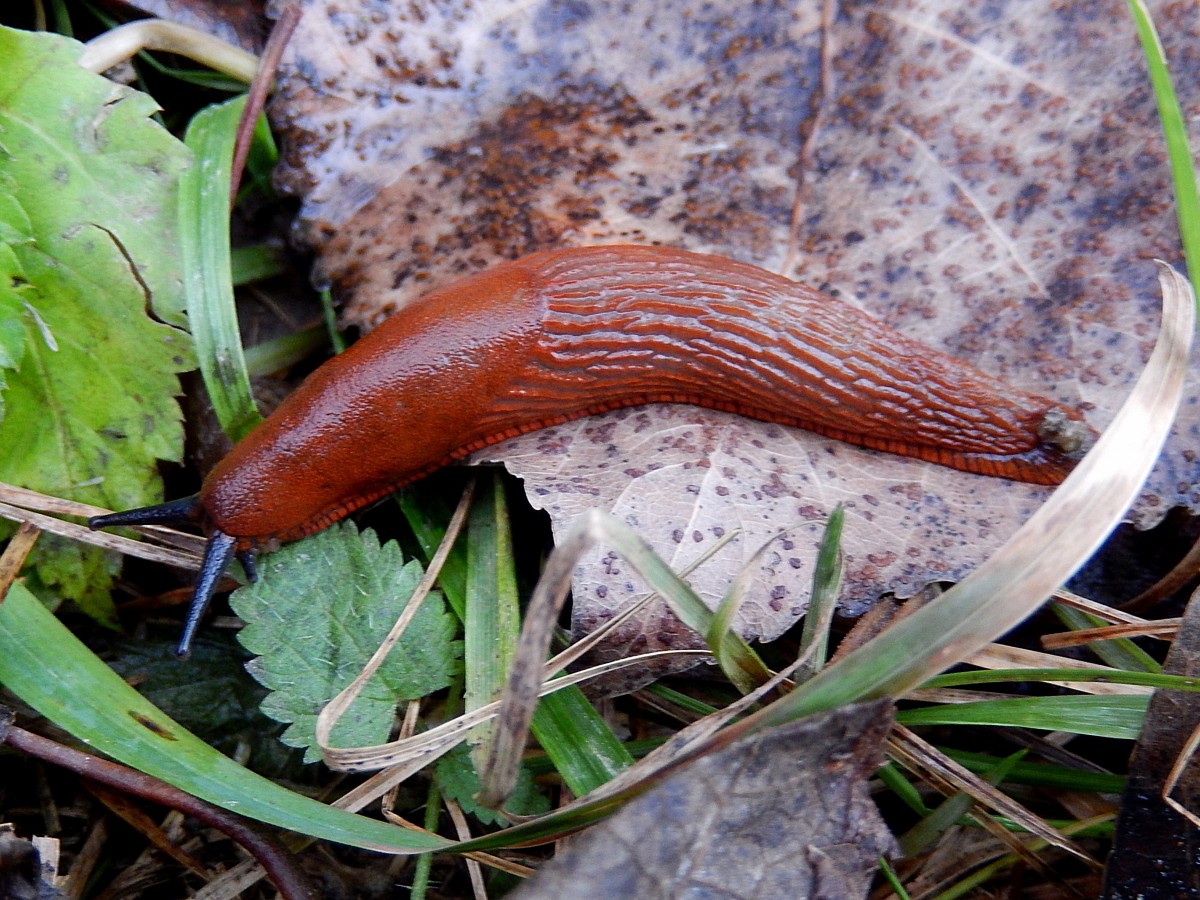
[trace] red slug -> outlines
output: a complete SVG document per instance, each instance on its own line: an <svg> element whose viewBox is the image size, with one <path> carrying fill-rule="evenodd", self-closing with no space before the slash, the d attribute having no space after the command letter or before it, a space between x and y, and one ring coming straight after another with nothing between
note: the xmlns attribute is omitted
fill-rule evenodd
<svg viewBox="0 0 1200 900"><path fill-rule="evenodd" d="M252 578L254 550L307 535L475 450L515 435L602 411L649 403L688 403L809 430L837 439L972 472L1042 484L1059 483L1095 437L1076 410L1003 384L967 364L913 341L845 303L749 264L662 247L605 246L544 252L494 267L426 295L315 371L280 407L213 469L196 498L91 519L90 526L193 520L209 533L208 548L179 653L186 654L197 624L231 556L240 555Z"/></svg>

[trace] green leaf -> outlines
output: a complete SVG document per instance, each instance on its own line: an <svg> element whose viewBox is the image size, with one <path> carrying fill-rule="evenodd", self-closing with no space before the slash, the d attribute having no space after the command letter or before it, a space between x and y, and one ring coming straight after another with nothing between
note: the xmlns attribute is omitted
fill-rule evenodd
<svg viewBox="0 0 1200 900"><path fill-rule="evenodd" d="M1117 669L1132 671L1158 673L1162 672L1162 666L1130 639L1126 638L1094 641L1086 645L1094 653L1107 665ZM1104 626L1110 623L1086 612L1061 602L1057 601L1050 604L1050 611L1071 630L1085 630Z"/></svg>
<svg viewBox="0 0 1200 900"><path fill-rule="evenodd" d="M1017 727L1066 732L1129 740L1137 739L1150 695L1077 695L1050 697L1035 697L950 704L899 711L896 721L907 726L926 725L968 724Z"/></svg>
<svg viewBox="0 0 1200 900"><path fill-rule="evenodd" d="M305 761L320 759L315 743L315 721L322 707L354 679L399 615L422 576L422 568L415 560L406 564L397 543L380 545L373 531L358 532L353 523L345 522L275 552L260 565L260 581L236 591L231 598L232 609L248 624L238 636L245 649L260 657L247 665L253 675L272 692L261 705L265 715L290 725L281 740L292 746L307 748ZM333 731L333 744L342 748L384 743L393 721L397 702L419 698L447 686L460 669L461 643L453 639L457 627L439 594L430 594L392 653Z"/></svg>
<svg viewBox="0 0 1200 900"><path fill-rule="evenodd" d="M277 247L266 244L255 244L255 245L232 248L230 252L231 280L234 285L241 285L277 276L287 271L282 253Z"/></svg>
<svg viewBox="0 0 1200 900"><path fill-rule="evenodd" d="M1075 769L1050 763L1022 761L1013 766L1008 779L1012 783L1052 787L1058 790L1119 794L1125 789L1126 779L1121 775ZM987 771L995 764L995 758L984 753L940 747L940 751L973 772L980 773Z"/></svg>
<svg viewBox="0 0 1200 900"><path fill-rule="evenodd" d="M20 261L8 242L0 244L0 421L4 412L4 390L7 386L7 371L18 367L24 354L25 342L25 329L22 323L28 303L26 297L30 292L28 280ZM7 216L4 207L12 203L13 197L0 194L0 229L9 232L4 226Z"/></svg>
<svg viewBox="0 0 1200 900"><path fill-rule="evenodd" d="M841 550L841 539L844 523L844 506L839 502L831 513L822 539L814 569L812 594L804 622L798 656L811 652L813 657L804 667L804 675L820 671L826 663L830 632L843 577L844 568Z"/></svg>
<svg viewBox="0 0 1200 900"><path fill-rule="evenodd" d="M515 656L520 617L509 519L502 481L491 473L481 475L467 523L467 555L466 610L464 640L465 709L470 712L498 698ZM474 749L474 763L482 768L486 761L494 727L492 722L473 728L468 739Z"/></svg>
<svg viewBox="0 0 1200 900"><path fill-rule="evenodd" d="M500 812L479 805L474 799L480 789L480 779L472 762L471 755L465 745L460 745L439 760L436 767L436 779L446 797L455 801L467 812L485 824L505 826L510 823ZM523 766L519 773L516 786L504 804L505 812L517 815L536 815L546 812L549 807L548 799L538 792L529 772Z"/></svg>
<svg viewBox="0 0 1200 900"><path fill-rule="evenodd" d="M531 731L574 796L582 796L608 782L633 764L633 758L607 725L604 719L578 687L572 687L542 698L531 721Z"/></svg>
<svg viewBox="0 0 1200 900"><path fill-rule="evenodd" d="M186 167L190 156L178 141L151 119L158 108L153 98L82 69L76 64L84 45L57 35L0 28L0 58L3 62L3 78L0 82L0 120L4 138L0 155L16 192L11 201L25 211L38 236L70 242L66 228L99 224L108 228L129 254L157 315L172 324L184 324L177 244L175 240L175 190L180 172Z"/></svg>
<svg viewBox="0 0 1200 900"><path fill-rule="evenodd" d="M1146 59L1167 147L1172 174L1181 240L1183 244L1190 279L1200 295L1200 278L1197 274L1200 269L1200 193L1197 188L1196 172L1187 137L1187 124L1175 93L1161 43L1145 0L1128 0L1128 5L1134 20Z"/></svg>
<svg viewBox="0 0 1200 900"><path fill-rule="evenodd" d="M259 729L270 723L263 720L258 708L265 692L247 683L244 667L245 655L231 638L223 634L203 633L195 640L188 665L181 665L176 652L177 640L142 638L119 642L116 648L117 655L108 662L118 674L138 685L139 693L190 731L211 741L227 735L240 733L250 725Z"/></svg>
<svg viewBox="0 0 1200 900"><path fill-rule="evenodd" d="M208 107L193 116L184 140L195 156L195 165L181 178L179 216L184 283L201 373L216 415L225 433L236 443L262 420L253 398L240 335L232 281L229 198L233 152L237 128L247 98L243 95Z"/></svg>
<svg viewBox="0 0 1200 900"><path fill-rule="evenodd" d="M21 583L15 583L0 604L0 683L44 716L97 751L232 812L297 832L355 846L407 853L451 849L455 845L435 835L411 831L330 807L280 786L249 771L195 737L154 707L78 641Z"/></svg>
<svg viewBox="0 0 1200 900"><path fill-rule="evenodd" d="M180 458L182 437L176 373L190 368L191 346L187 335L147 314L177 325L184 321L176 233L176 181L189 156L183 146L150 119L156 108L151 98L82 70L75 62L82 46L69 38L0 28L0 319L0 376L4 387L0 442L0 479L47 493L120 509L141 505L162 497L155 460ZM38 580L103 619L108 612L108 567L97 550L81 549L52 558L45 541L36 554Z"/></svg>
<svg viewBox="0 0 1200 900"><path fill-rule="evenodd" d="M108 665L128 682L136 685L139 693L179 724L221 752L235 757L255 772L271 778L297 779L306 776L301 753L272 739L283 731L283 726L266 718L259 707L267 691L248 679L245 669L246 655L232 632L209 629L196 637L187 664L182 664L176 654L178 635L172 627L155 634L117 642L112 656L105 654Z"/></svg>

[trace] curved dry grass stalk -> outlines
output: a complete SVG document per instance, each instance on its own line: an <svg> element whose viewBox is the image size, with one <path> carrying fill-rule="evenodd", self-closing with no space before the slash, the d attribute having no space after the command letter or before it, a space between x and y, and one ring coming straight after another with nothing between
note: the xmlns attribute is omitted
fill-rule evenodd
<svg viewBox="0 0 1200 900"><path fill-rule="evenodd" d="M98 74L104 72L143 51L160 51L178 54L240 81L251 82L258 67L258 57L196 28L161 19L147 19L133 22L110 30L88 42L78 61L80 66Z"/></svg>

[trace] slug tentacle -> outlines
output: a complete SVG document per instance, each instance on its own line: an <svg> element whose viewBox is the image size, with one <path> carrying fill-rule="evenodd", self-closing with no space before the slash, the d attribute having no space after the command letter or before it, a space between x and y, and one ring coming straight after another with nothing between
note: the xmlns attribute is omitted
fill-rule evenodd
<svg viewBox="0 0 1200 900"><path fill-rule="evenodd" d="M249 582L254 583L258 582L257 559L256 552L252 549L245 549L236 551L236 557L241 564L244 571Z"/></svg>
<svg viewBox="0 0 1200 900"><path fill-rule="evenodd" d="M177 657L182 660L190 655L192 642L201 620L211 602L221 578L228 568L236 553L237 538L218 530L213 530L209 536L197 582L185 621L184 630L176 651Z"/></svg>
<svg viewBox="0 0 1200 900"><path fill-rule="evenodd" d="M161 504L88 518L88 528L94 531L108 526L133 526L157 524L184 524L196 521L200 513L198 494Z"/></svg>
<svg viewBox="0 0 1200 900"><path fill-rule="evenodd" d="M198 580L188 612L184 631L176 652L180 660L189 657L194 635L224 573L235 555L242 565L250 582L257 581L256 555L252 549L238 549L238 539L215 529L208 538ZM196 522L201 511L196 496L160 504L116 513L92 517L87 522L91 531L110 526L136 526L154 524L186 524Z"/></svg>

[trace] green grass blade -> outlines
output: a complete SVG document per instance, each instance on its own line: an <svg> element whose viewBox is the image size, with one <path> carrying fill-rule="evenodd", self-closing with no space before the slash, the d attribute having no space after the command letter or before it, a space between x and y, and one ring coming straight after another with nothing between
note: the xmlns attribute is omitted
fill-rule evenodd
<svg viewBox="0 0 1200 900"><path fill-rule="evenodd" d="M1057 697L1036 697L949 704L899 711L896 716L897 722L907 726L928 725L983 725L1027 728L1132 740L1138 738L1150 695L1127 695L1107 696L1072 695Z"/></svg>
<svg viewBox="0 0 1200 900"><path fill-rule="evenodd" d="M569 688L541 699L531 723L531 731L573 794L582 796L606 783L634 763L632 756L613 734L597 711L578 688Z"/></svg>
<svg viewBox="0 0 1200 900"><path fill-rule="evenodd" d="M895 763L889 761L875 774L890 791L894 794L911 810L921 817L928 816L932 811L925 803L920 793Z"/></svg>
<svg viewBox="0 0 1200 900"><path fill-rule="evenodd" d="M187 129L185 143L194 155L194 164L181 176L179 219L184 284L189 320L195 341L201 372L217 418L226 434L236 443L262 420L252 397L234 303L229 228L229 198L234 137L245 99L241 96L198 112Z"/></svg>
<svg viewBox="0 0 1200 900"><path fill-rule="evenodd" d="M446 534L446 525L450 521L453 511L440 494L415 488L403 491L395 495L398 504L421 549L421 553L426 566L431 561ZM465 621L466 611L467 554L465 541L460 539L450 551L438 576L438 584L451 608L461 621Z"/></svg>
<svg viewBox="0 0 1200 900"><path fill-rule="evenodd" d="M913 858L932 846L948 828L955 824L970 811L975 802L974 797L964 792L960 791L946 798L904 834L897 838L904 858ZM1002 760L994 760L984 774L988 784L996 786L1005 780L1014 766L1019 762L1026 751L1021 750Z"/></svg>
<svg viewBox="0 0 1200 900"><path fill-rule="evenodd" d="M311 356L326 343L324 329L318 326L303 331L286 334L249 348L245 352L246 365L250 373L257 377L287 369L304 359Z"/></svg>
<svg viewBox="0 0 1200 900"><path fill-rule="evenodd" d="M419 856L415 863L413 876L411 881L410 896L411 900L424 900L428 894L432 872L433 854L426 853ZM436 833L443 808L442 796L436 779L430 779L426 797L425 814L423 826L427 831Z"/></svg>
<svg viewBox="0 0 1200 900"><path fill-rule="evenodd" d="M286 269L282 255L277 248L266 244L258 244L231 249L231 282L235 285L241 285L273 277L285 273Z"/></svg>
<svg viewBox="0 0 1200 900"><path fill-rule="evenodd" d="M813 576L813 588L803 627L798 656L810 656L805 666L805 673L815 673L825 666L830 630L842 581L843 569L841 550L841 539L844 522L844 508L840 502L831 513L819 548Z"/></svg>
<svg viewBox="0 0 1200 900"><path fill-rule="evenodd" d="M1063 668L1019 669L976 670L944 674L930 679L921 686L925 689L962 687L972 685L1024 682L1060 682L1125 684L1167 689L1195 691L1200 690L1200 678L1163 674L1152 672Z"/></svg>
<svg viewBox="0 0 1200 900"><path fill-rule="evenodd" d="M1171 80L1161 43L1149 12L1143 0L1127 0L1133 17L1147 62L1166 142L1176 196L1177 217L1189 273L1193 286L1200 284L1200 204L1192 155L1188 145L1186 126Z"/></svg>
<svg viewBox="0 0 1200 900"><path fill-rule="evenodd" d="M698 717L702 717L717 712L719 708L659 683L655 683L643 688L645 692L660 698L666 702Z"/></svg>
<svg viewBox="0 0 1200 900"><path fill-rule="evenodd" d="M346 339L338 328L337 317L331 292L328 288L320 292L320 298L324 324L334 353L343 353L347 347Z"/></svg>
<svg viewBox="0 0 1200 900"><path fill-rule="evenodd" d="M489 473L481 478L467 524L467 568L464 660L465 672L465 710L472 711L497 699L513 662L520 622L510 525L502 480ZM474 728L469 739L474 749L476 769L482 772L494 726L489 723Z"/></svg>
<svg viewBox="0 0 1200 900"><path fill-rule="evenodd" d="M673 571L633 529L611 516L592 510L587 521L582 515L573 528L593 531L593 537L605 540L641 575L651 589L660 595L682 622L700 635L708 635L714 632L713 623L716 616L688 584ZM722 630L720 652L715 654L726 677L743 693L748 693L771 677L771 672L755 651L734 630Z"/></svg>
<svg viewBox="0 0 1200 900"><path fill-rule="evenodd" d="M222 808L256 820L312 836L364 848L404 853L449 849L454 844L440 837L411 831L336 809L288 790L240 766L188 732L147 701L85 647L20 583L12 585L0 609L0 682L34 709L94 749Z"/></svg>
<svg viewBox="0 0 1200 900"><path fill-rule="evenodd" d="M1059 790L1119 794L1125 789L1125 778L1121 775L1077 769L1051 763L1032 761L1022 761L1014 765L1008 776L1007 782L1035 786L1051 787ZM997 759L984 753L939 747L940 751L969 770L978 774L988 771L993 767Z"/></svg>

